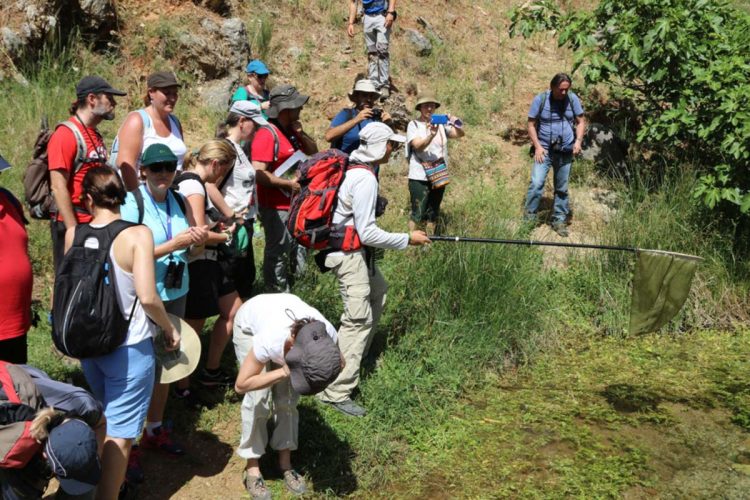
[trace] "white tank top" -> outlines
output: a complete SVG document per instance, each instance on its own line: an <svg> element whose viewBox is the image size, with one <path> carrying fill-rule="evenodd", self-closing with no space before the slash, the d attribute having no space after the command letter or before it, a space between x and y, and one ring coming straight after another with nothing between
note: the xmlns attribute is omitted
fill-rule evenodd
<svg viewBox="0 0 750 500"><path fill-rule="evenodd" d="M121 311L126 320L132 309L133 313L130 323L127 336L122 345L135 345L146 339L154 337L156 332L156 327L147 316L140 301L133 311L133 304L136 299L136 294L133 274L125 271L120 267L115 258L113 244L110 250L110 261L112 262L114 273L114 281L118 304ZM85 247L95 249L99 247L99 241L94 238L90 238L83 242ZM105 226L97 224L90 226L97 229Z"/></svg>

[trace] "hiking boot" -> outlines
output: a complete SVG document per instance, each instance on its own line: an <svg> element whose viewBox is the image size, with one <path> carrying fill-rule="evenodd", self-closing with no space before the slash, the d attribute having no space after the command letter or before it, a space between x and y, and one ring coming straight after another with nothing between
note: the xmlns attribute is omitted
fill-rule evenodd
<svg viewBox="0 0 750 500"><path fill-rule="evenodd" d="M181 456L185 454L184 448L178 443L172 440L169 430L162 426L153 429L153 435L149 435L145 429L140 440L140 446L145 449L157 450L172 456Z"/></svg>
<svg viewBox="0 0 750 500"><path fill-rule="evenodd" d="M138 445L134 445L131 450L128 460L126 472L126 482L133 483L142 483L145 479L145 475L140 460L140 449Z"/></svg>
<svg viewBox="0 0 750 500"><path fill-rule="evenodd" d="M339 402L335 402L323 401L324 403L329 405L344 414L350 416L358 417L362 417L366 415L366 409L356 403L350 399Z"/></svg>
<svg viewBox="0 0 750 500"><path fill-rule="evenodd" d="M306 491L306 484L303 476L302 476L294 470L292 469L284 471L283 475L284 481L286 486L289 491L296 495L303 495Z"/></svg>
<svg viewBox="0 0 750 500"><path fill-rule="evenodd" d="M271 492L267 487L262 477L249 475L246 470L243 473L243 484L250 497L255 500L271 500Z"/></svg>
<svg viewBox="0 0 750 500"><path fill-rule="evenodd" d="M569 233L567 228L564 222L560 223L554 223L552 224L552 228L559 236L564 237L568 237Z"/></svg>
<svg viewBox="0 0 750 500"><path fill-rule="evenodd" d="M225 373L219 369L210 371L204 368L197 377L199 383L207 387L212 387L229 386L234 384L235 378Z"/></svg>

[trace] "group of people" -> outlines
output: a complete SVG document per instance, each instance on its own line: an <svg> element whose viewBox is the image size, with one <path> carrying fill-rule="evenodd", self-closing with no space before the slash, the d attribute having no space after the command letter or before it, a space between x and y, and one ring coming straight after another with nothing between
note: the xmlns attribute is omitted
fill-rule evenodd
<svg viewBox="0 0 750 500"><path fill-rule="evenodd" d="M326 250L321 264L335 275L344 307L338 330L316 309L291 293L294 276L304 271L308 255L287 231L291 198L302 189L298 178L275 173L294 153L314 154L319 150L315 139L306 133L299 115L310 98L286 83L267 89L269 70L264 62L252 59L246 67L247 82L233 94L229 109L215 136L194 149L185 143L182 125L174 113L182 86L172 71L161 71L148 75L142 108L128 113L108 151L97 125L115 118L116 97L127 95L96 75L79 80L69 118L56 128L47 147L50 188L55 207L50 223L54 269L57 274L70 247L92 245L80 228L104 229L121 220L133 223L116 233L109 251L119 307L129 322L126 339L113 352L80 360L91 393L50 379L44 373L26 364L32 278L23 208L11 193L0 188L0 284L7 292L1 308L0 359L20 377L29 376L43 397L29 400L30 411L0 415L0 430L17 418L31 422L37 441L48 444L21 467L0 467L3 498L40 498L51 473L61 478L61 496L108 499L125 496L145 475L139 461L140 448L180 457L187 452L163 424L171 387L160 383L155 341L167 350L180 349L181 337L171 317L183 319L199 334L208 318L215 316L204 364L193 381L207 387L233 386L243 397L241 439L236 453L247 460L242 481L252 498L271 498L258 464L269 443L276 452L287 489L298 495L306 491L305 479L291 464L291 451L298 449L298 396L309 395L347 415L361 417L367 410L351 397L359 382L361 362L368 350L385 304L387 284L370 250L426 245L436 231L447 178L449 140L465 136L462 120L452 114L436 115L442 103L430 93L419 94L405 137L392 131L390 114L377 106L391 91L388 50L389 32L396 18L395 1L363 1L370 78L357 80L348 96L351 103L333 118L324 140L348 155L350 165L337 193L332 225L345 228L345 237ZM555 196L552 225L560 235L567 236L567 184L572 157L580 151L585 124L581 102L570 90L571 78L561 72L552 79L549 91L536 96L527 117L534 161L524 216L534 222L549 168L554 170ZM378 174L397 148L405 148L411 209L406 233L386 232L376 224L381 212ZM256 275L252 241L256 218L264 230L263 281L266 293L253 296ZM222 356L231 339L240 370L236 377L221 370ZM197 403L188 378L175 382L172 396L193 405ZM348 33L353 36L357 2L351 0ZM274 430L269 438L266 422L273 416ZM0 172L11 167L0 157ZM81 450L70 452L71 439Z"/></svg>

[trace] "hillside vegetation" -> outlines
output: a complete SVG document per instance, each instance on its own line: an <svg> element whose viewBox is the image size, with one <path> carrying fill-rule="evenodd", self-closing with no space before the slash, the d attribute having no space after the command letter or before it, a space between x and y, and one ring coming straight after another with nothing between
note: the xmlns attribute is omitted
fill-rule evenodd
<svg viewBox="0 0 750 500"><path fill-rule="evenodd" d="M306 397L301 404L301 448L293 458L306 473L317 496L424 498L481 497L742 497L750 484L750 387L747 382L748 267L731 234L692 198L700 178L691 164L669 164L657 178L631 164L632 176L609 173L588 162L576 162L572 179L571 240L679 251L704 257L683 312L659 333L633 339L626 336L633 256L611 252L543 250L523 247L435 243L430 249L387 253L381 267L389 283L388 302L358 395L370 412L365 419L350 420ZM392 63L394 81L410 110L418 90L434 90L446 109L467 123L467 138L450 143L453 181L446 195L444 233L504 238L529 236L520 221L529 168L523 133L530 99L546 87L552 74L573 68L573 56L549 33L537 33L526 39L508 37L509 13L520 1L402 0L393 40ZM139 107L145 74L174 64L174 39L214 14L191 2L123 0L117 4L122 28L118 50L96 53L76 38L49 50L23 70L28 83L1 81L0 151L15 167L0 176L2 185L22 194L20 179L43 114L52 122L65 118L76 81L83 75L96 72L130 94L118 102L117 119L101 128L109 144L127 111ZM346 104L346 92L366 63L360 32L353 40L345 36L346 2L329 0L234 1L235 13L246 22L253 54L265 58L273 72L271 85L288 81L312 96L302 115L306 130L324 147L323 135L333 114ZM241 460L231 452L239 436L239 399L230 392L201 394L211 404L195 411L172 401L167 410L179 438L189 446L191 455L178 463L145 456L146 475L153 478L141 492L142 498L243 498ZM31 332L31 362L64 379L83 380L78 367L54 355L45 318L52 281L48 225L34 220L29 228L40 322ZM204 105L197 92L202 83L189 70L173 67L186 82L177 107L191 149L210 137L223 114ZM392 231L405 231L407 214L406 163L401 156L382 169L381 184L391 203L381 225ZM342 309L334 279L312 268L293 290L335 322ZM420 29L418 15L429 21L433 51L428 57L417 57L403 30ZM275 494L283 489L270 459L262 463ZM596 110L598 96L575 81L588 97L587 109ZM544 226L532 232L534 239L558 238ZM575 0L564 3L568 10L590 7ZM229 349L223 362L231 370L235 362ZM261 256L262 240L256 239L256 256Z"/></svg>

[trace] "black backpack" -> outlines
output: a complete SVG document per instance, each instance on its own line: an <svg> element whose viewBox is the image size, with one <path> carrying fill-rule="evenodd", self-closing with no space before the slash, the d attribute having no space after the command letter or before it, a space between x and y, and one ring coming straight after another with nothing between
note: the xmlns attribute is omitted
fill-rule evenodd
<svg viewBox="0 0 750 500"><path fill-rule="evenodd" d="M135 300L129 315L126 319L119 307L115 285L114 268L110 258L110 252L113 241L120 232L137 224L116 220L101 228L94 228L87 224L76 225L73 245L64 256L55 280L52 322L52 337L55 345L63 354L76 358L85 358L109 354L119 347L126 339L130 322L138 300ZM98 241L98 249L84 247L84 242L91 237Z"/></svg>

